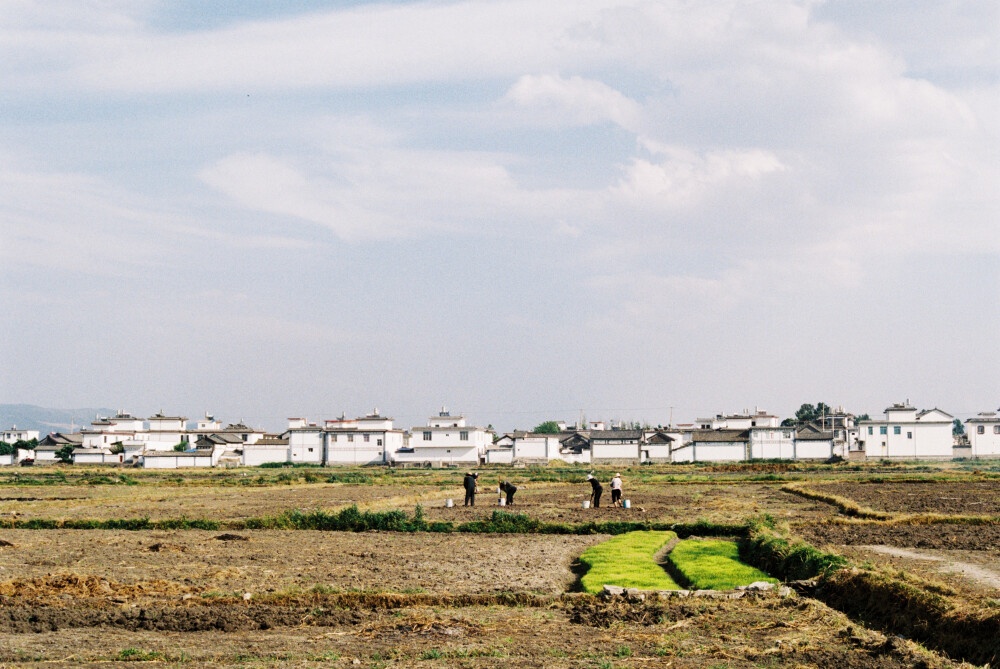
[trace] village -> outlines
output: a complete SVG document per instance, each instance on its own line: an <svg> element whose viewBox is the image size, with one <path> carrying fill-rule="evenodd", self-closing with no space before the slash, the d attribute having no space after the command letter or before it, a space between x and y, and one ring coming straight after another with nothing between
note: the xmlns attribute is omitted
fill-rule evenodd
<svg viewBox="0 0 1000 669"><path fill-rule="evenodd" d="M283 464L328 466L386 465L396 467L460 467L484 465L526 466L553 463L589 465L671 464L765 460L818 461L1000 459L1000 412L983 412L962 422L938 408L919 410L906 402L889 405L881 419L859 418L839 407L808 421L781 420L779 416L757 409L699 419L692 423L651 426L594 420L572 426L560 421L545 421L543 430L497 433L490 427L468 425L464 415L452 413L444 406L423 425L404 430L377 409L357 418L340 417L316 422L300 417L289 418L286 430L275 434L237 422L226 424L208 413L191 427L187 417L158 413L143 419L120 409L112 416L99 416L79 432L53 432L41 438L39 431L11 428L0 432L6 454L0 454L0 466L58 464L131 466L149 469L173 469L187 467L246 467Z"/></svg>

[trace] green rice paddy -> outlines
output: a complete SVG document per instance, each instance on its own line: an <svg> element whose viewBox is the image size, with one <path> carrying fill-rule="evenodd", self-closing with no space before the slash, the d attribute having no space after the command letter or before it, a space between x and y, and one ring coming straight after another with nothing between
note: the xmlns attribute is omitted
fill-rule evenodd
<svg viewBox="0 0 1000 669"><path fill-rule="evenodd" d="M655 560L654 556L668 543L677 537L672 531L638 531L628 533L591 547L581 555L580 560L589 569L581 581L584 591L594 593L600 592L605 584L649 590L665 590L680 589L678 585Z"/></svg>

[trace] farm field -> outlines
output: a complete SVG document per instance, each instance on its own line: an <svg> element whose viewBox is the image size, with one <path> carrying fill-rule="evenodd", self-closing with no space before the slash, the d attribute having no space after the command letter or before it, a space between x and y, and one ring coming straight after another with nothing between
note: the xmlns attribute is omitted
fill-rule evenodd
<svg viewBox="0 0 1000 669"><path fill-rule="evenodd" d="M928 513L994 515L989 505L950 504L956 498L989 502L1000 481L946 465L885 468L873 484L871 470L850 466L801 469L766 463L747 467L622 469L632 509L611 508L607 492L600 509L581 509L590 492L579 470L511 470L510 477L519 487L509 526L488 525L497 505L487 470L475 508L462 507L461 471L354 469L142 472L133 470L46 467L0 475L0 664L45 666L86 662L109 666L140 660L189 666L217 663L233 666L564 667L944 667L1000 659L1000 632L990 637L1000 585L990 580L1000 549L1000 522L923 522L901 517L877 520L847 516L839 505L782 489L787 481L888 514ZM800 568L814 560L844 569L823 588L785 597L770 593L734 599L692 597L635 601L583 593L584 553L613 539L617 520L647 524L666 536L674 523L682 544L694 527L704 529L705 547L731 541L779 541L770 559L755 565L779 581L823 577L822 570L805 575ZM352 507L420 520L407 531L322 531L264 522L292 510L332 512ZM219 529L29 529L12 525L33 520L201 519L220 522ZM886 611L878 607L898 596L897 581L920 599ZM678 541L646 549L661 565ZM800 558L781 557L804 540L812 547ZM893 481L915 476L945 480Z"/></svg>
<svg viewBox="0 0 1000 669"><path fill-rule="evenodd" d="M69 572L131 584L155 579L176 582L189 592L266 593L319 586L325 589L466 594L504 590L556 594L566 591L576 579L569 567L586 548L609 537L599 535L579 536L520 535L508 537L470 534L280 531L207 532L202 530L121 532L105 530L0 530L0 538L13 544L0 551L0 580L42 578L51 573Z"/></svg>
<svg viewBox="0 0 1000 669"><path fill-rule="evenodd" d="M853 500L859 504L880 511L899 513L933 513L963 515L1000 515L1000 480L981 481L918 481L894 482L890 481L862 482L839 481L821 483L816 489Z"/></svg>
<svg viewBox="0 0 1000 669"><path fill-rule="evenodd" d="M585 483L523 483L512 477L516 485L524 487L515 494L512 510L546 521L577 523L591 521L631 520L658 522L683 522L697 518L717 522L726 522L757 513L768 513L777 518L793 520L813 519L819 520L829 515L828 505L796 497L780 492L777 485L760 483L734 483L726 486L706 484L666 483L640 483L626 488L625 497L631 501L631 509L611 507L610 490L605 491L599 508L582 509L582 502L590 498L590 486ZM441 497L424 507L428 518L458 522L484 516L497 507L496 481L491 486L481 484L475 507L463 507L464 495L458 486L450 494L456 506L447 509Z"/></svg>
<svg viewBox="0 0 1000 669"><path fill-rule="evenodd" d="M0 518L13 514L22 519L38 518L95 519L122 518L149 518L153 520L183 517L194 519L237 519L272 514L291 509L309 510L337 508L353 504L363 507L374 504L392 503L396 499L422 497L432 500L441 496L421 487L394 485L381 486L320 483L298 483L285 485L258 486L176 485L97 485L0 488ZM406 506L412 510L413 504L408 502Z"/></svg>

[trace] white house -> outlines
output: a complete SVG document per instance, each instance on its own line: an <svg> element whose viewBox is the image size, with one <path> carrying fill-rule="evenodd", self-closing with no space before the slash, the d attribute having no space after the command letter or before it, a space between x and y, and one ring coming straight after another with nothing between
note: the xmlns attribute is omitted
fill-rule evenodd
<svg viewBox="0 0 1000 669"><path fill-rule="evenodd" d="M29 441L33 439L37 440L39 437L39 431L35 430L30 430L18 429L16 425L6 430L0 431L0 442L4 442L9 444L13 444L19 441Z"/></svg>
<svg viewBox="0 0 1000 669"><path fill-rule="evenodd" d="M123 453L113 453L109 448L91 448L81 447L73 450L72 455L72 460L73 464L119 464L123 462Z"/></svg>
<svg viewBox="0 0 1000 669"><path fill-rule="evenodd" d="M220 458L225 451L225 447L219 446L207 448L194 448L184 451L147 451L140 458L141 466L145 469L173 469L185 467L212 467L218 464Z"/></svg>
<svg viewBox="0 0 1000 669"><path fill-rule="evenodd" d="M721 462L746 460L749 447L749 429L713 429L707 430L697 429L692 431L691 441L673 449L673 462Z"/></svg>
<svg viewBox="0 0 1000 669"><path fill-rule="evenodd" d="M508 433L496 438L491 445L487 447L484 455L486 464L511 464L513 460L514 433Z"/></svg>
<svg viewBox="0 0 1000 669"><path fill-rule="evenodd" d="M640 462L640 445L643 440L643 432L639 430L591 430L588 435L591 448L591 464L631 464Z"/></svg>
<svg viewBox="0 0 1000 669"><path fill-rule="evenodd" d="M668 463L672 461L673 448L682 444L682 438L680 430L666 429L655 429L653 430L644 430L643 437L640 447L640 462L663 463Z"/></svg>
<svg viewBox="0 0 1000 669"><path fill-rule="evenodd" d="M745 430L756 427L779 427L780 421L778 416L756 409L753 413L745 409L742 413L727 415L720 414L711 419L709 426L705 427L706 419L698 419L699 426L703 429L713 429Z"/></svg>
<svg viewBox="0 0 1000 669"><path fill-rule="evenodd" d="M560 437L564 436L557 433L540 433L517 431L512 435L512 461L520 463L544 463L561 458L561 444Z"/></svg>
<svg viewBox="0 0 1000 669"><path fill-rule="evenodd" d="M749 428L749 446L751 459L772 459L791 460L796 458L795 443L795 429L791 427L782 427L778 425L762 425Z"/></svg>
<svg viewBox="0 0 1000 669"><path fill-rule="evenodd" d="M971 449L971 458L1000 458L1000 418L996 412L983 412L965 421L966 431Z"/></svg>
<svg viewBox="0 0 1000 669"><path fill-rule="evenodd" d="M952 416L938 409L919 411L907 403L897 404L885 409L885 420L867 420L858 422L858 446L864 450L865 458L888 459L949 459L953 457Z"/></svg>
<svg viewBox="0 0 1000 669"><path fill-rule="evenodd" d="M132 416L123 410L119 410L113 417L96 417L90 427L81 430L83 448L101 448L126 441L141 438L136 436L145 432L143 419Z"/></svg>
<svg viewBox="0 0 1000 669"><path fill-rule="evenodd" d="M180 443L187 443L193 440L187 428L187 418L180 416L165 416L162 411L147 418L148 428L144 435L138 435L145 441L147 450L173 451L174 447Z"/></svg>
<svg viewBox="0 0 1000 669"><path fill-rule="evenodd" d="M482 461L488 448L493 444L493 433L486 428L467 425L465 417L461 415L452 415L443 407L438 414L428 419L427 425L412 428L408 443L394 453L393 462L402 464L407 463L415 463L476 465Z"/></svg>
<svg viewBox="0 0 1000 669"><path fill-rule="evenodd" d="M257 466L269 463L283 463L290 462L289 449L289 439L280 437L266 437L251 445L246 445L241 448L240 465L245 466Z"/></svg>
<svg viewBox="0 0 1000 669"><path fill-rule="evenodd" d="M404 432L393 428L393 419L381 415L376 408L372 413L353 419L342 416L337 419L323 421L322 426L302 418L289 418L287 461L331 465L355 465L386 464L392 461L394 454L404 446ZM251 449L251 459L266 457L260 454L254 455ZM276 456L278 449L271 449Z"/></svg>
<svg viewBox="0 0 1000 669"><path fill-rule="evenodd" d="M801 460L811 459L816 460L827 460L835 454L835 432L831 430L823 430L820 422L803 424L795 431L794 452L794 459Z"/></svg>

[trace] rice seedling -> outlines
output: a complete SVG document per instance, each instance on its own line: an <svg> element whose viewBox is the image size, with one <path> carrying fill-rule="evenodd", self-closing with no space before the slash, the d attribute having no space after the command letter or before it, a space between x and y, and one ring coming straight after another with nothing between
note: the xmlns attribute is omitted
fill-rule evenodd
<svg viewBox="0 0 1000 669"><path fill-rule="evenodd" d="M589 569L580 581L585 592L598 593L605 584L649 590L666 590L679 589L678 585L655 560L655 555L677 535L669 531L640 531L624 534L590 548L581 555L580 561Z"/></svg>
<svg viewBox="0 0 1000 669"><path fill-rule="evenodd" d="M669 561L687 584L696 589L726 590L759 581L777 583L777 579L770 577L762 571L740 561L736 542L721 540L687 540L679 542L668 556Z"/></svg>

